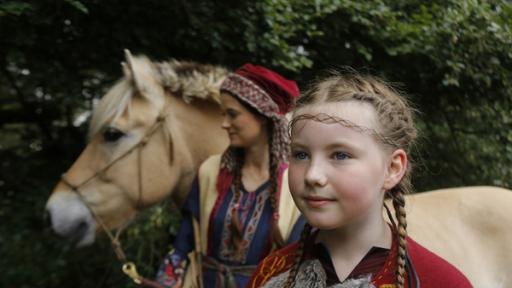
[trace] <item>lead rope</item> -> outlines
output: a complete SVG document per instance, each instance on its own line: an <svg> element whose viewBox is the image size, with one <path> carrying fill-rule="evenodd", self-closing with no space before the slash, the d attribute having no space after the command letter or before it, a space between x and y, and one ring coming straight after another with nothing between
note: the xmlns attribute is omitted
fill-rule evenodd
<svg viewBox="0 0 512 288"><path fill-rule="evenodd" d="M155 288L165 288L157 282L142 277L137 271L136 266L132 261L128 261L120 240L120 236L122 232L127 226L129 224L126 224L116 230L115 236L113 235L104 222L90 207L85 200L78 189L86 184L96 177L100 177L117 162L128 155L136 149L145 147L150 138L161 126L167 115L160 114L152 127L146 135L138 143L114 160L108 164L102 169L94 174L78 185L74 185L66 179L65 174L61 175L61 181L72 189L87 208L97 223L98 223L109 238L113 249L119 261L124 264L122 266L122 271L136 283L136 284ZM138 199L136 205L136 211L141 208L143 203L142 194L143 189L142 176L142 149L139 149L137 154L138 174ZM173 154L172 156L173 151L170 151L171 154L170 158L172 164ZM171 144L170 144L172 148L172 138L169 136Z"/></svg>

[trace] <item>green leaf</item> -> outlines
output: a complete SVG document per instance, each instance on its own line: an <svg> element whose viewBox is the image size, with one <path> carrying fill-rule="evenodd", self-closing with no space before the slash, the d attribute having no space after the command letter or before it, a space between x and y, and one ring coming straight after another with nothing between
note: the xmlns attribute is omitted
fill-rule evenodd
<svg viewBox="0 0 512 288"><path fill-rule="evenodd" d="M78 10L85 14L88 14L89 12L88 8L82 3L80 1L74 0L65 0L66 2L74 7Z"/></svg>

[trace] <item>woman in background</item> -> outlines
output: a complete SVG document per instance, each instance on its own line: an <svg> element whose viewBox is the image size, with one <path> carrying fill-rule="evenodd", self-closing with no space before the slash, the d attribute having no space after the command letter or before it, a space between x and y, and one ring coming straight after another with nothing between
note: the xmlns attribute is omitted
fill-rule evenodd
<svg viewBox="0 0 512 288"><path fill-rule="evenodd" d="M285 114L290 111L299 92L295 82L286 79L275 72L260 66L246 64L227 77L221 85L221 104L224 116L222 126L229 135L230 145L223 154L210 157L202 164L187 200L183 208L183 220L172 250L166 257L157 275L157 281L165 287L179 287L192 285L186 273L193 273L187 267L187 254L195 249L200 253L202 281L204 287L245 287L257 264L271 251L288 243L298 240L304 223L288 191L287 176L289 142ZM194 221L199 223L196 229L196 238L194 238Z"/></svg>

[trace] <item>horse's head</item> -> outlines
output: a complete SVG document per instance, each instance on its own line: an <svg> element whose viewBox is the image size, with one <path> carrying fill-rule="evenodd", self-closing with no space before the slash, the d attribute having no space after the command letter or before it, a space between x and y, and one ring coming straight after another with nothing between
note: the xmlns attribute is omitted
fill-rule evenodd
<svg viewBox="0 0 512 288"><path fill-rule="evenodd" d="M196 70L190 67L197 64L173 62L165 63L153 63L145 57L133 57L127 50L126 61L123 65L124 77L107 92L93 112L89 134L89 144L56 186L46 206L51 218L53 230L58 234L76 241L80 246L92 243L99 228L97 218L109 229L117 228L127 222L137 211L162 200L172 193L179 202L183 200L200 162L210 155L222 151L227 145L226 137L220 129L220 116L218 104L210 100L218 96L218 87L226 74L225 70L209 66L208 72ZM209 99L198 99L201 92ZM186 102L194 97L192 105Z"/></svg>

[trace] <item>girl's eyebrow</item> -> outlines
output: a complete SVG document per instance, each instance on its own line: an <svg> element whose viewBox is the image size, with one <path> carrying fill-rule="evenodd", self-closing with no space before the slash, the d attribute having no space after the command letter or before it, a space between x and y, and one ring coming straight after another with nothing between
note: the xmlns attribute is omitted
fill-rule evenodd
<svg viewBox="0 0 512 288"><path fill-rule="evenodd" d="M303 148L307 148L307 146L303 144L302 144L299 142L291 142L290 145L292 149Z"/></svg>
<svg viewBox="0 0 512 288"><path fill-rule="evenodd" d="M345 141L336 140L324 147L327 150L344 149L348 149L355 152L359 152L363 150L362 149L352 144ZM308 146L303 144L299 142L291 142L290 147L291 145L291 149L308 149Z"/></svg>
<svg viewBox="0 0 512 288"><path fill-rule="evenodd" d="M351 150L352 151L361 151L362 149L357 146L347 142L343 141L336 141L326 146L327 151L328 150L334 150L338 148L347 149Z"/></svg>

